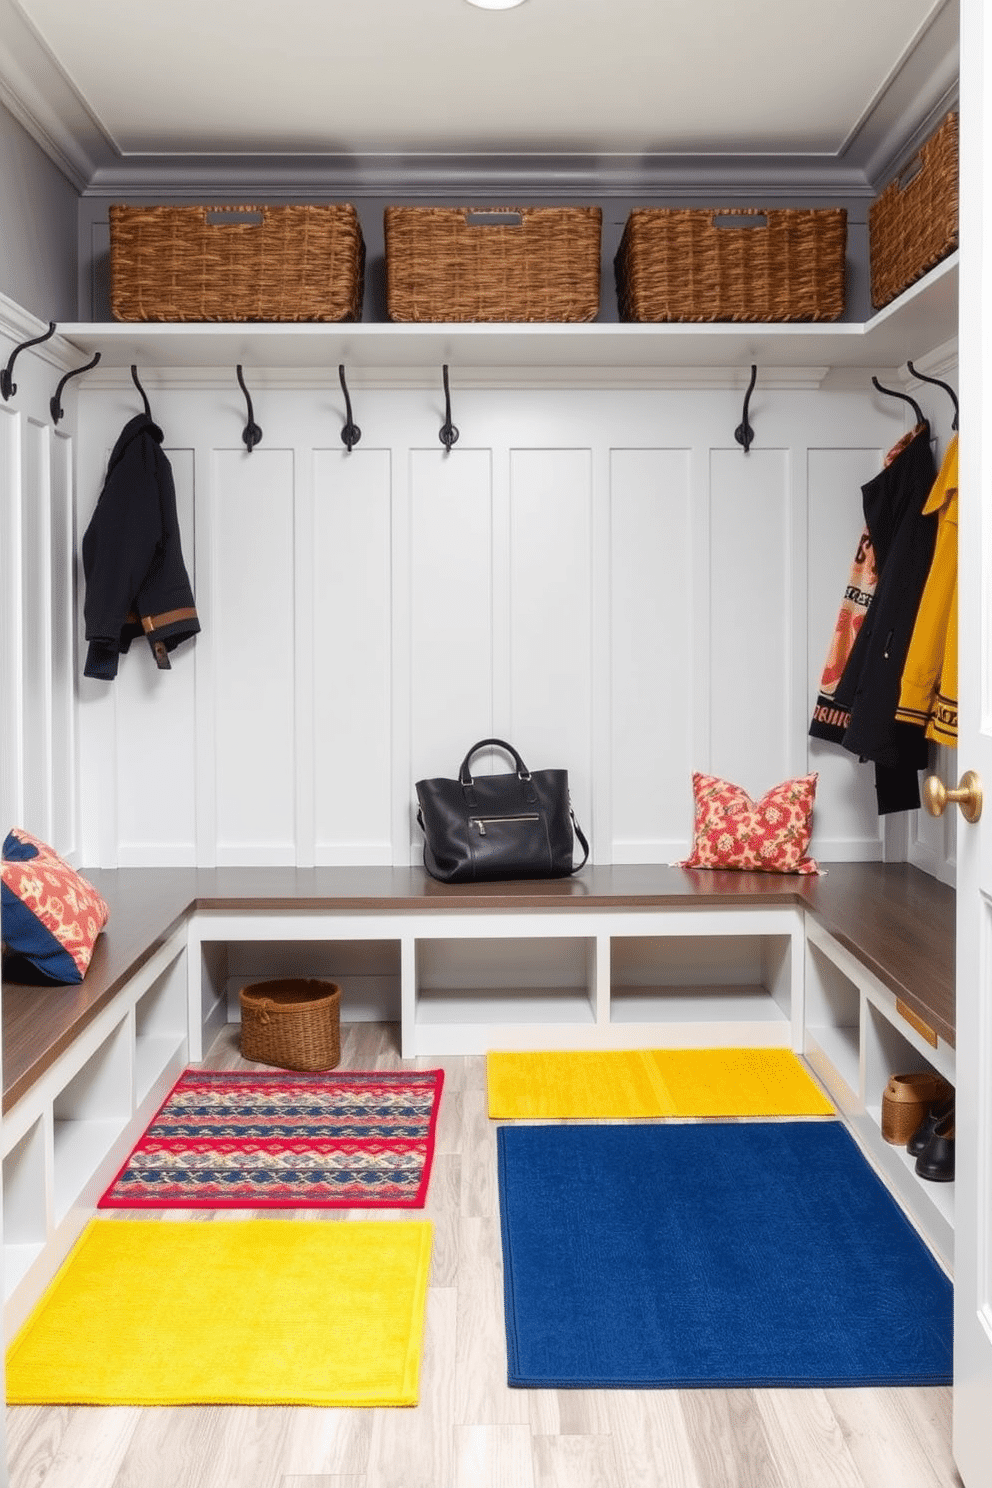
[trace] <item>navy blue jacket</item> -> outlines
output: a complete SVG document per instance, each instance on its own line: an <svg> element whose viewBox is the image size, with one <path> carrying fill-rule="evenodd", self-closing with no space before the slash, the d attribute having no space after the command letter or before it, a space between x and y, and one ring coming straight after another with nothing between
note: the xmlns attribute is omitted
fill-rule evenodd
<svg viewBox="0 0 992 1488"><path fill-rule="evenodd" d="M162 448L163 432L144 412L131 419L123 429L110 456L105 484L81 544L86 589L84 604L85 634L89 643L84 672L87 676L112 680L117 675L119 654L128 650L134 637L146 634L158 667L169 669L168 653L200 630L192 590L183 559L172 469Z"/></svg>

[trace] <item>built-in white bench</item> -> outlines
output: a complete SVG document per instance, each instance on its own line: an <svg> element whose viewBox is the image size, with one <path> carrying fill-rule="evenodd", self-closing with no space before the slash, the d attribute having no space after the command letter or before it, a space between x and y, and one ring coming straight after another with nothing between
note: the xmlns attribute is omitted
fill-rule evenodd
<svg viewBox="0 0 992 1488"><path fill-rule="evenodd" d="M96 1200L186 1062L197 1062L236 1006L236 987L246 979L302 963L342 984L344 1018L373 1015L397 1021L402 1057L476 1053L492 1048L748 1045L789 1047L806 1057L858 1139L936 1252L950 1264L953 1235L953 1185L923 1184L903 1151L884 1144L880 1131L881 1093L891 1072L929 1065L954 1079L954 892L906 864L834 864L821 878L708 872L649 865L594 867L569 880L443 886L416 868L83 870L108 901L112 915L80 987L3 985L3 1162L5 1317L8 1332L19 1324L95 1208Z"/></svg>

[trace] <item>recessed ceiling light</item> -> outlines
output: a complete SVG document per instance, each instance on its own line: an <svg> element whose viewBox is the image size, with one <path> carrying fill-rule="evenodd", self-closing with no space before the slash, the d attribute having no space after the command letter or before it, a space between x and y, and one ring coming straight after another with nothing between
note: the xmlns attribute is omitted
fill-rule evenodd
<svg viewBox="0 0 992 1488"><path fill-rule="evenodd" d="M522 0L468 0L468 3L479 8L491 10L503 10L515 7L525 2Z"/></svg>

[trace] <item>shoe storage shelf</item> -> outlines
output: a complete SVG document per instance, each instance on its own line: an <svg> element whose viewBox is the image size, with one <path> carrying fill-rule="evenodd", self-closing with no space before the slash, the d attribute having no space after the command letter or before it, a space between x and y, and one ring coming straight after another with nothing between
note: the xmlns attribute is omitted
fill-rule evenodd
<svg viewBox="0 0 992 1488"><path fill-rule="evenodd" d="M806 925L806 1024L804 1048L806 1059L844 1115L858 1140L889 1188L949 1270L953 1261L954 1183L926 1181L916 1174L915 1161L902 1146L891 1144L882 1137L882 1097L891 1075L923 1070L935 1071L953 1086L955 1077L954 1048L901 1006L895 994L809 916Z"/></svg>
<svg viewBox="0 0 992 1488"><path fill-rule="evenodd" d="M492 1048L517 1048L745 1045L802 1048L802 913L792 909L692 910L681 911L493 912L340 915L198 914L191 929L191 1026L201 1021L207 1038L219 1015L235 1018L238 986L263 976L299 974L303 952L308 975L328 976L342 986L342 1019L370 1017L400 1021L402 1057L481 1054Z"/></svg>
<svg viewBox="0 0 992 1488"><path fill-rule="evenodd" d="M97 1200L188 1060L186 932L181 930L157 951L113 1001L60 1053L4 1119L2 1154L5 1328L8 1339L62 1261L95 1208Z"/></svg>

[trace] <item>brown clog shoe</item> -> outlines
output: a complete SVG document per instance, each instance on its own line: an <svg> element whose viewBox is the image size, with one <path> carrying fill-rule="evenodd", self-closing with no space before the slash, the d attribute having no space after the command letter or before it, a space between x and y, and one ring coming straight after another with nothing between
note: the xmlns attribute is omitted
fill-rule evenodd
<svg viewBox="0 0 992 1488"><path fill-rule="evenodd" d="M882 1100L881 1125L883 1138L889 1143L906 1146L933 1105L947 1098L953 1089L945 1079L931 1069L890 1076Z"/></svg>

